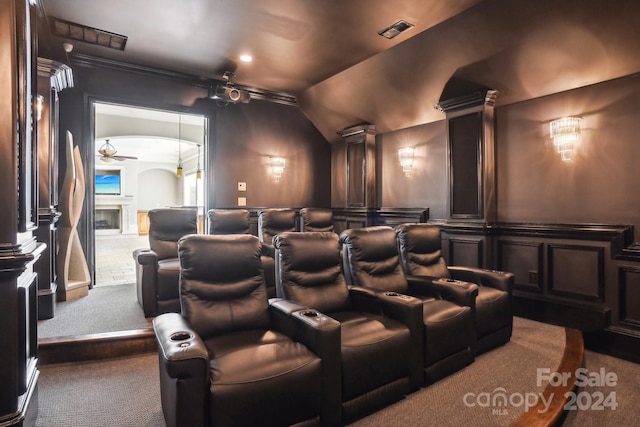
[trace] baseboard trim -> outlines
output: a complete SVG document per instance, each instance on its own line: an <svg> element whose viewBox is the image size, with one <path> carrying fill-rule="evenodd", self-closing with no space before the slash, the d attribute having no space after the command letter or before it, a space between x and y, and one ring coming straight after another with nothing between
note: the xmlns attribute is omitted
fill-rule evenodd
<svg viewBox="0 0 640 427"><path fill-rule="evenodd" d="M153 330L149 328L135 330L97 334L40 339L38 343L38 357L41 365L121 357L157 351L157 347Z"/></svg>

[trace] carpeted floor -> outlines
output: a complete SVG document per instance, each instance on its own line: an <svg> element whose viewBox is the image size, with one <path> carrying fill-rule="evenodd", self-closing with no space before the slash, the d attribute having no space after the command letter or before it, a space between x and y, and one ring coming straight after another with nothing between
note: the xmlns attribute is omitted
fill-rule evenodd
<svg viewBox="0 0 640 427"><path fill-rule="evenodd" d="M534 393L542 389L536 385L536 368L548 368L553 372L560 362L564 347L565 329L516 317L512 342L479 357L467 368L411 395L401 401L356 422L353 426L495 426L508 425L524 412L524 407L508 407L506 411L494 412L493 408L479 406L478 395L484 393L495 394L501 386L507 395ZM164 426L160 403L157 357L154 353L106 361L41 366L38 427L78 426L87 427L109 426L114 427L144 426L149 427Z"/></svg>
<svg viewBox="0 0 640 427"><path fill-rule="evenodd" d="M151 327L151 319L146 319L141 308L137 302L135 284L130 284L99 287L90 290L88 296L80 299L58 303L54 318L38 321L38 338L44 338L77 335L83 335L106 332L113 332L125 330L142 329Z"/></svg>

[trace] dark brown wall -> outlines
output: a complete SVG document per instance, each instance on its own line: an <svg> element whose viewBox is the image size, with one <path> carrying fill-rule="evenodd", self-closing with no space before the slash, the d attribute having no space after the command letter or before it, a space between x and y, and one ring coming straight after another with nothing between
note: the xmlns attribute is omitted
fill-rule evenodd
<svg viewBox="0 0 640 427"><path fill-rule="evenodd" d="M252 101L248 104L232 105L218 110L215 116L215 146L211 154L214 164L214 184L210 188L210 205L217 207L232 207L237 205L237 197L247 197L247 207L301 207L306 206L329 207L331 190L331 147L310 122L294 107L275 104L263 101ZM269 156L285 157L285 171L280 181L276 182L270 174L268 164ZM238 181L247 183L247 192L237 192Z"/></svg>
<svg viewBox="0 0 640 427"><path fill-rule="evenodd" d="M640 74L496 109L497 127L498 221L505 222L583 223L634 224L637 241L640 226L640 200L637 196L638 172L640 165L640 145L638 141L638 125L640 121ZM574 161L562 163L549 138L549 120L568 115L582 116L583 120L580 144Z"/></svg>
<svg viewBox="0 0 640 427"><path fill-rule="evenodd" d="M640 120L640 74L519 103L496 108L497 222L525 222L559 224L593 223L634 225L637 241L640 228L640 200L637 196L637 172L640 168L640 145L637 137ZM446 155L445 122L441 121L378 135L381 206L429 206L431 219L446 218ZM567 115L575 115L583 118L580 146L572 162L562 162L549 137L549 121ZM405 146L416 146L416 160L413 177L407 178L403 174L397 159L397 149Z"/></svg>
<svg viewBox="0 0 640 427"><path fill-rule="evenodd" d="M445 124L444 120L384 134L378 136L379 189L380 201L380 206L397 207L427 207L430 211L430 219L442 219L446 217L446 197L447 191L446 168L446 153ZM415 147L414 169L410 177L405 176L399 163L397 151L405 147Z"/></svg>

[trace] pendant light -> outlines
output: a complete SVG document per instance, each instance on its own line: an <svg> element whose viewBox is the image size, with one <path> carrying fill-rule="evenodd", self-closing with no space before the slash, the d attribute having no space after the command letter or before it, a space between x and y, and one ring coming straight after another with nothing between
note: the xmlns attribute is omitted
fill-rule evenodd
<svg viewBox="0 0 640 427"><path fill-rule="evenodd" d="M181 152L181 113L179 116L179 157L177 166L176 171L176 176L178 177L182 177L183 173L182 163Z"/></svg>
<svg viewBox="0 0 640 427"><path fill-rule="evenodd" d="M200 150L201 146L199 143L197 146L198 153L197 156L197 162L196 179L200 179L202 178L202 174L200 164Z"/></svg>

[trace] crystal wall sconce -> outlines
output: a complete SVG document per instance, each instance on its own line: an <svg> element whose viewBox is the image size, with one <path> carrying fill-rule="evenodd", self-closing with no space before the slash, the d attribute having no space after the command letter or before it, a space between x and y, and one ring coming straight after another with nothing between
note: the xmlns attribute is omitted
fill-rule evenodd
<svg viewBox="0 0 640 427"><path fill-rule="evenodd" d="M557 151L561 156L562 161L571 161L574 153L579 142L579 138L582 118L577 117L563 117L550 122L550 136Z"/></svg>
<svg viewBox="0 0 640 427"><path fill-rule="evenodd" d="M285 159L281 157L271 156L269 159L269 165L271 174L274 178L276 182L279 182L283 174L285 166Z"/></svg>
<svg viewBox="0 0 640 427"><path fill-rule="evenodd" d="M406 147L398 150L398 156L399 162L405 175L405 176L409 177L412 173L414 163L415 151L414 147Z"/></svg>

